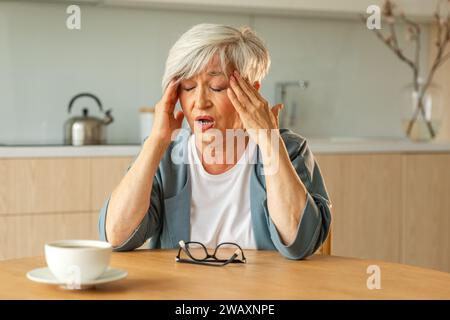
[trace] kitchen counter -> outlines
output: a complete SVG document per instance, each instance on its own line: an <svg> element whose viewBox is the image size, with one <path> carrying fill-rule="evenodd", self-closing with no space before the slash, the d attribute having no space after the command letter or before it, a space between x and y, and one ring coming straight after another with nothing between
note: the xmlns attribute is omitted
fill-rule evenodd
<svg viewBox="0 0 450 320"><path fill-rule="evenodd" d="M41 146L37 145L35 146L0 146L0 158L39 158L68 157L119 157L134 156L138 154L141 147L141 145L103 145L81 146L71 146L59 145Z"/></svg>
<svg viewBox="0 0 450 320"><path fill-rule="evenodd" d="M413 142L407 139L378 139L356 138L332 138L316 139L312 138L307 140L313 153L327 154L352 153L428 153L433 152L442 153L446 153L450 152L450 142Z"/></svg>
<svg viewBox="0 0 450 320"><path fill-rule="evenodd" d="M433 142L429 143L419 142L413 142L403 139L376 139L342 138L334 138L320 139L312 138L307 140L313 153L320 154L361 153L428 153L432 152L443 153L450 153L450 142ZM139 153L141 146L137 144L133 145L121 145L71 146L0 146L0 158L8 158L73 157L116 157L135 156Z"/></svg>

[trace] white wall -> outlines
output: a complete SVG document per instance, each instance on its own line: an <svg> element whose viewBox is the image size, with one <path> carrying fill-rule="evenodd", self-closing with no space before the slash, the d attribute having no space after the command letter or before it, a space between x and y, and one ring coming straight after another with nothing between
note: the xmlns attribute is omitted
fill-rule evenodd
<svg viewBox="0 0 450 320"><path fill-rule="evenodd" d="M298 97L300 108L297 130L307 136L392 137L403 137L403 132L400 124L402 111L402 96L401 89L412 80L412 71L402 62L359 21L306 19L287 19L262 17L255 20L255 28L262 37L267 40L272 57L273 68L264 87L272 93L275 81L303 79L310 81L310 87L306 91L298 93L292 92L291 97ZM424 27L423 43L428 45L428 28ZM423 50L422 65L427 63L427 50ZM403 40L399 35L399 42Z"/></svg>
<svg viewBox="0 0 450 320"><path fill-rule="evenodd" d="M262 85L262 93L273 104L276 81L305 79L311 82L310 88L302 94L290 89L290 99L299 98L300 119L295 130L308 137L321 136L402 137L400 118L401 87L410 81L410 71L358 21L332 20L186 12L82 6L82 30L70 31L65 27L66 5L54 4L0 3L0 142L48 141L57 142L62 140L64 121L68 118L67 105L72 96L84 90L98 95L106 108L112 108L115 121L109 128L109 142L139 142L139 127L138 110L141 106L154 104L161 95L160 83L168 50L180 35L192 25L203 22L221 23L237 26L248 24L266 41L272 55L272 68ZM90 100L79 100L74 111L79 113L84 105L95 106Z"/></svg>

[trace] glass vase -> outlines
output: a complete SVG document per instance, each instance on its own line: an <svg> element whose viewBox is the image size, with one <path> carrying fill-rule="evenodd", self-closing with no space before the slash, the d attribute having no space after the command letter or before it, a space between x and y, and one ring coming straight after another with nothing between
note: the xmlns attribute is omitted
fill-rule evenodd
<svg viewBox="0 0 450 320"><path fill-rule="evenodd" d="M415 141L424 142L432 140L436 137L441 127L443 116L443 92L441 87L433 83L426 85L422 79L419 79L416 85L413 84L409 84L403 88L403 108L402 121L403 129L406 135L410 140Z"/></svg>

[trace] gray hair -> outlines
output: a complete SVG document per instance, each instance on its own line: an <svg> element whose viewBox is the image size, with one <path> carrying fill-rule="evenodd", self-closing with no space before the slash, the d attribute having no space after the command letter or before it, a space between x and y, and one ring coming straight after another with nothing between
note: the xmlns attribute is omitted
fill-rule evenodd
<svg viewBox="0 0 450 320"><path fill-rule="evenodd" d="M270 57L267 48L263 42L249 27L245 26L238 29L230 26L215 24L199 24L194 26L182 35L176 42L170 50L166 63L164 75L162 81L163 93L171 80L175 77L178 82L184 79L188 79L196 75L202 71L216 54L219 55L221 67L228 81L227 69L231 67L237 69L243 77L248 79L252 84L256 81L261 81L268 72L270 65Z"/></svg>

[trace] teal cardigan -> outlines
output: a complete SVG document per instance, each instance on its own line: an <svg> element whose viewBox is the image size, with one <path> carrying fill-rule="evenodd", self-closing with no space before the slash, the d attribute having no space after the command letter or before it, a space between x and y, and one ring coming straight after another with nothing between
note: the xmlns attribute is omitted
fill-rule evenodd
<svg viewBox="0 0 450 320"><path fill-rule="evenodd" d="M306 205L293 242L285 246L269 214L267 203L267 196L260 150L257 147L258 161L253 165L250 184L250 198L251 218L257 249L262 250L277 250L285 257L291 259L303 259L314 253L325 240L329 232L331 221L331 205L319 167L305 139L301 136L287 129L279 129L282 139L286 146L292 163L298 175L308 190ZM150 206L147 213L140 224L123 244L113 248L116 251L128 251L140 247L146 240L150 239L150 249L161 248L165 249L178 248L179 240L190 241L190 213L191 187L189 169L187 161L187 149L190 130L184 130L171 143L161 160L154 179L150 199ZM107 241L105 224L109 201L108 197L100 212L98 228L101 241ZM173 153L181 157L185 161L172 161Z"/></svg>

